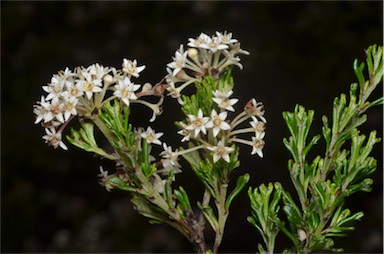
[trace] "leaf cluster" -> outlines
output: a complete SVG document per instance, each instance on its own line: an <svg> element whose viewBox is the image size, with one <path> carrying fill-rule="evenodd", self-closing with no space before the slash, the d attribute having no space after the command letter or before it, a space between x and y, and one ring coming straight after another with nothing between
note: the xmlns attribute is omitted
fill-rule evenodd
<svg viewBox="0 0 384 254"><path fill-rule="evenodd" d="M268 252L273 252L275 234L280 230L292 241L296 252L307 252L330 250L339 252L343 250L334 248L334 237L345 236L346 232L355 229L350 225L353 221L360 220L363 216L362 212L351 213L349 209L343 208L346 198L358 191L370 191L373 180L368 177L376 170L376 160L369 156L375 144L381 141L376 136L376 131L371 131L367 140L365 135L360 134L358 128L368 119L364 113L369 108L383 103L383 96L371 102L367 99L383 78L383 48L373 45L366 50L366 63L368 67L368 81L364 77L364 63L360 64L355 59L354 68L358 82L351 85L348 99L344 93L334 99L332 113L331 124L326 116L321 117L323 121L322 134L309 137L310 128L314 117L314 110L307 110L302 106L297 105L293 112L283 112L283 116L291 135L288 139L284 138L284 144L293 157L288 163L288 167L292 181L299 199L299 204L278 184L274 187L275 195L271 202L272 185L270 184L266 193L265 185L248 192L253 212L249 220L259 231L263 236ZM319 155L309 162L307 156L311 149L319 140L322 135L325 141L325 151L323 156ZM280 195L283 209L286 216L287 224L276 216ZM273 227L265 227L269 219L269 225L276 225ZM286 249L285 252L289 252L293 249ZM256 210L263 209L264 213ZM264 249L259 247L260 252Z"/></svg>

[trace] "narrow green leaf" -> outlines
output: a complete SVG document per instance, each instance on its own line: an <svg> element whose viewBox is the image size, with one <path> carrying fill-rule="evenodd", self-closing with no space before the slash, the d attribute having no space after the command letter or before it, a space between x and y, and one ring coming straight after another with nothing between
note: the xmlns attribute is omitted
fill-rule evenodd
<svg viewBox="0 0 384 254"><path fill-rule="evenodd" d="M202 212L204 216L207 220L211 226L212 228L215 232L219 232L220 229L219 226L216 216L215 216L213 211L211 207L209 206L204 206L199 202L198 201L198 206Z"/></svg>
<svg viewBox="0 0 384 254"><path fill-rule="evenodd" d="M234 190L228 195L225 205L226 210L228 210L233 200L243 189L248 182L250 178L249 174L248 173L239 177L236 183L236 186Z"/></svg>

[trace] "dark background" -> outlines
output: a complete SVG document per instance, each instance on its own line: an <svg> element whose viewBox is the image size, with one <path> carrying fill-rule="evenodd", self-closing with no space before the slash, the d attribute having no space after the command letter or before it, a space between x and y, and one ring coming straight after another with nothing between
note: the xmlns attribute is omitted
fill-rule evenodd
<svg viewBox="0 0 384 254"><path fill-rule="evenodd" d="M162 225L151 225L133 210L127 194L117 191L109 193L98 184L97 176L99 165L109 165L69 144L69 151L55 150L45 145L41 138L45 131L38 125L34 125L32 107L44 91L40 87L49 82L52 74L66 67L87 66L94 63L121 68L122 58L136 59L147 66L137 83L156 83L166 74L165 67L180 44L186 45L188 38L194 38L202 32L212 35L216 31L231 31L242 43L242 47L250 52L251 56L242 56L244 71L234 70L235 96L240 99L236 109L252 97L265 104L268 127L266 137L265 158L250 157L250 147L242 147L241 165L235 175L251 172L250 185L255 187L262 183L281 181L286 189L292 190L286 165L289 155L281 140L289 135L281 116L281 111L290 110L298 103L316 111L313 134L320 133L321 115L330 115L333 98L343 92L348 92L350 83L356 81L352 67L353 59L364 60L364 49L373 44L383 44L383 5L381 1L325 2L7 2L1 1L1 155L2 159L1 186L1 252L193 252L192 246L172 228ZM346 252L382 252L383 220L383 169L382 142L375 147L372 155L378 159L378 168L374 176L373 192L352 195L346 204L353 212L362 211L366 214L361 221L354 224L357 229L346 238L336 239L336 247L343 247ZM260 238L256 230L245 220L251 211L245 190L233 204L221 248L221 252L256 252ZM179 104L170 99L165 102L165 112L154 125L155 130L167 132L162 139L175 148L181 137L177 135L173 122L181 117L180 111L173 109ZM376 128L382 137L382 106L368 111L368 120L362 130L366 133ZM186 187L194 203L201 197L201 187L197 182ZM197 180L187 167L179 177L174 186ZM144 109L142 114L133 115L133 122L146 126L151 113ZM281 233L275 250L280 251L291 245ZM321 141L312 155L323 152L323 145ZM375 96L382 96L380 87Z"/></svg>

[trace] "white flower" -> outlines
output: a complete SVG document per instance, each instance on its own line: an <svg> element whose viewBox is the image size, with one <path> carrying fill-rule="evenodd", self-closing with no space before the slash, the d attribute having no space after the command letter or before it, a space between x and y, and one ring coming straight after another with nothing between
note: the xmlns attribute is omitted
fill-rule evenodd
<svg viewBox="0 0 384 254"><path fill-rule="evenodd" d="M178 51L176 51L175 56L174 58L173 56L173 62L167 64L167 66L173 69L174 69L172 73L173 76L177 76L176 75L181 69L185 67L187 58L188 51L185 51L184 53L183 45L180 45L180 47Z"/></svg>
<svg viewBox="0 0 384 254"><path fill-rule="evenodd" d="M76 105L78 104L78 99L74 97L68 97L70 98L66 98L63 104L64 118L65 121L67 121L71 115L77 115Z"/></svg>
<svg viewBox="0 0 384 254"><path fill-rule="evenodd" d="M93 80L95 84L100 85L103 79L103 78L110 70L109 68L101 66L97 63L91 65L87 68L87 72L89 73L91 80Z"/></svg>
<svg viewBox="0 0 384 254"><path fill-rule="evenodd" d="M199 109L197 116L192 115L188 115L189 119L189 121L192 123L185 128L188 130L194 130L194 135L196 136L198 135L200 131L204 134L206 134L206 126L205 126L209 119L209 117L203 117L203 113L201 109Z"/></svg>
<svg viewBox="0 0 384 254"><path fill-rule="evenodd" d="M76 83L76 86L74 83L66 81L66 88L67 90L63 92L63 96L72 97L79 97L83 95L84 94L84 90L83 92L82 88L79 83Z"/></svg>
<svg viewBox="0 0 384 254"><path fill-rule="evenodd" d="M114 93L115 96L122 99L124 103L125 103L128 107L130 103L129 100L135 100L138 98L137 97L134 92L138 90L140 87L140 85L136 85L133 83L131 83L130 79L127 77L126 76L124 80L119 80L118 84L115 85L116 90Z"/></svg>
<svg viewBox="0 0 384 254"><path fill-rule="evenodd" d="M62 108L63 106L56 97L53 100L49 102L41 101L40 103L41 105L44 109L44 123L46 123L56 118L59 122L64 123L64 116L62 112Z"/></svg>
<svg viewBox="0 0 384 254"><path fill-rule="evenodd" d="M151 127L148 127L146 131L146 132L141 133L140 136L146 140L148 144L152 144L150 143L161 145L161 141L158 139L165 133L155 133L152 129Z"/></svg>
<svg viewBox="0 0 384 254"><path fill-rule="evenodd" d="M36 119L34 123L36 124L42 121L43 119L45 123L45 120L46 116L49 112L49 107L46 107L51 104L45 102L45 97L43 96L41 96L41 101L39 102L40 101L36 102L41 105L35 105L34 108L33 112L36 114ZM40 104L46 105L45 107Z"/></svg>
<svg viewBox="0 0 384 254"><path fill-rule="evenodd" d="M137 61L135 60L132 61L124 58L123 61L122 67L123 72L127 73L130 76L139 77L139 73L143 71L145 69L145 65L139 66L138 68L137 63Z"/></svg>
<svg viewBox="0 0 384 254"><path fill-rule="evenodd" d="M216 36L220 39L222 43L228 44L232 44L238 42L238 40L236 39L232 39L232 33L223 32L225 33L223 34L221 33L216 31Z"/></svg>
<svg viewBox="0 0 384 254"><path fill-rule="evenodd" d="M248 114L256 116L261 119L264 123L266 123L266 119L262 116L264 115L263 103L259 102L258 102L253 98L248 102L244 108L244 112L245 110L247 114Z"/></svg>
<svg viewBox="0 0 384 254"><path fill-rule="evenodd" d="M61 132L56 133L56 132L55 128L51 127L48 129L49 128L45 128L46 134L48 135L43 136L43 139L45 139L47 144L53 146L55 149L59 147L59 145L62 149L66 150L68 149L66 145L63 143L61 139L62 139Z"/></svg>
<svg viewBox="0 0 384 254"><path fill-rule="evenodd" d="M206 148L214 152L213 162L215 163L216 162L221 158L222 158L227 162L229 163L230 161L229 153L233 152L234 150L235 149L231 147L227 147L226 148L224 139L223 139L217 143L217 146L209 147Z"/></svg>
<svg viewBox="0 0 384 254"><path fill-rule="evenodd" d="M101 84L101 79L95 79L94 81L91 75L91 74L85 71L82 72L82 77L85 79L81 79L77 80L76 85L76 86L81 87L82 91L85 92L88 99L91 99L93 95L93 93L101 92L102 91Z"/></svg>
<svg viewBox="0 0 384 254"><path fill-rule="evenodd" d="M176 88L174 82L170 80L167 80L167 81L169 85L168 89L167 87L167 91L168 91L170 96L173 98L177 98L177 100L179 103L179 104L183 105L184 103L181 97L180 88ZM169 69L168 67L167 69Z"/></svg>
<svg viewBox="0 0 384 254"><path fill-rule="evenodd" d="M159 154L165 159L163 159L161 160L163 168L157 171L158 173L162 173L164 175L168 175L170 171L172 171L176 174L181 172L181 166L178 162L178 155L175 153L178 151L172 152L172 147L167 145L166 143L163 143L163 147L164 151Z"/></svg>
<svg viewBox="0 0 384 254"><path fill-rule="evenodd" d="M174 153L178 151L172 152L172 148L171 146L167 146L167 144L165 143L163 143L163 149L164 151L160 153L160 157L161 156L164 158L171 158L176 157L177 159L177 155L174 155L176 154Z"/></svg>
<svg viewBox="0 0 384 254"><path fill-rule="evenodd" d="M190 136L192 132L192 130L190 130L186 129L187 125L185 123L181 122L180 123L180 124L183 129L177 132L179 134L184 136L182 140L181 140L182 142L187 141L191 140L190 139Z"/></svg>
<svg viewBox="0 0 384 254"><path fill-rule="evenodd" d="M46 98L46 100L50 100L54 98L55 98L59 99L63 91L65 81L61 76L57 75L53 75L52 79L51 77L51 83L47 85L49 86L44 86L42 87L44 91L46 91L48 94Z"/></svg>
<svg viewBox="0 0 384 254"><path fill-rule="evenodd" d="M213 101L217 103L219 107L230 111L235 111L235 110L232 106L238 102L238 99L234 98L235 99L229 99L229 95L230 97L233 93L232 89L227 92L217 90L212 92L214 96L212 99Z"/></svg>
<svg viewBox="0 0 384 254"><path fill-rule="evenodd" d="M201 33L198 38L195 39L191 38L187 39L189 40L188 46L198 48L207 48L209 43L211 39L212 38L204 33Z"/></svg>
<svg viewBox="0 0 384 254"><path fill-rule="evenodd" d="M60 70L62 71L59 71L59 75L63 78L61 79L68 80L66 79L71 78L76 75L75 73L71 71L67 66L64 71Z"/></svg>
<svg viewBox="0 0 384 254"><path fill-rule="evenodd" d="M230 125L226 122L225 121L225 120L227 116L227 112L222 112L218 115L216 111L213 109L211 113L211 117L209 121L207 122L206 127L209 128L213 128L213 134L215 138L221 130L227 130L231 129Z"/></svg>
<svg viewBox="0 0 384 254"><path fill-rule="evenodd" d="M264 131L263 133L256 133L256 136L254 137L252 137L252 145L253 151L252 149L251 155L253 155L257 153L259 156L259 157L263 158L263 155L262 150L264 147L265 143L263 139L265 135Z"/></svg>
<svg viewBox="0 0 384 254"><path fill-rule="evenodd" d="M220 39L216 37L215 37L211 39L207 45L207 49L211 50L214 53L219 50L229 49L228 45L222 43Z"/></svg>
<svg viewBox="0 0 384 254"><path fill-rule="evenodd" d="M251 117L253 121L250 122L250 125L254 128L255 132L260 134L264 132L265 130L265 123L261 121L258 120L255 116L251 116Z"/></svg>

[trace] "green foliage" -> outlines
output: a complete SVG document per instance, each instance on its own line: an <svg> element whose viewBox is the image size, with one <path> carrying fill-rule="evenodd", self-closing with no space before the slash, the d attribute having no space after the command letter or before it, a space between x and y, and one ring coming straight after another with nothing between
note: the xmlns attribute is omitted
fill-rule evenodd
<svg viewBox="0 0 384 254"><path fill-rule="evenodd" d="M238 178L236 184L236 186L230 194L228 195L227 200L225 206L226 209L229 210L229 208L234 198L243 190L245 186L248 182L250 178L249 174L247 173Z"/></svg>
<svg viewBox="0 0 384 254"><path fill-rule="evenodd" d="M117 140L112 144L117 148L119 148L128 151L132 151L135 146L135 138L134 134L132 130L132 126L129 122L130 108L124 104L123 104L116 100L114 100L113 105L110 101L103 104L103 108L99 112L99 116L104 122L108 129L116 136Z"/></svg>
<svg viewBox="0 0 384 254"><path fill-rule="evenodd" d="M78 130L71 128L71 136L67 136L68 141L74 145L86 151L91 152L110 159L112 160L116 160L119 158L109 154L99 147L96 142L94 135L94 124L90 122L82 121L81 124L81 128Z"/></svg>
<svg viewBox="0 0 384 254"><path fill-rule="evenodd" d="M185 115L197 115L199 109L201 108L204 115L210 115L212 110L212 109L219 110L218 106L212 100L213 95L212 92L216 90L230 91L233 87L233 78L231 74L231 69L229 69L220 76L218 80L215 77L211 76L204 77L201 83L197 82L195 83L196 93L190 96L183 95L182 98L184 102L182 106L182 110Z"/></svg>
<svg viewBox="0 0 384 254"><path fill-rule="evenodd" d="M333 101L332 124L330 125L327 117L323 116L322 135L325 141L325 149L324 156L318 155L309 163L307 156L311 149L320 139L321 135L316 135L311 138L308 137L314 116L314 110L307 110L302 106L297 105L293 112L283 112L283 116L291 135L288 139L284 138L283 142L293 157L288 163L288 167L292 181L299 198L299 206L293 199L290 194L283 189L281 185L275 185L275 198L270 202L270 196L273 190L272 183L267 188L263 185L248 192L253 210L252 215L247 220L255 226L263 237L269 253L273 252L274 241L277 233L281 230L292 242L296 252L303 253L328 250L339 252L343 250L333 248L334 243L333 238L343 236L355 228L349 224L363 217L363 212L357 212L352 214L350 210L343 208L346 198L357 191L371 191L372 179L368 178L376 169L376 160L369 156L373 148L381 139L376 137L376 131L371 132L367 141L365 135L360 135L358 128L368 119L364 113L368 108L384 103L382 97L369 103L368 98L383 78L383 47L370 46L366 51L367 56L366 63L368 67L368 80L366 80L363 73L365 64L354 61L354 68L358 81L350 86L349 99L343 93ZM280 194L288 225L277 217ZM290 253L293 249L285 249L284 253ZM260 252L265 252L262 246L258 246Z"/></svg>
<svg viewBox="0 0 384 254"><path fill-rule="evenodd" d="M280 221L278 217L278 213L281 207L278 204L281 198L281 188L274 188L274 184L269 183L267 187L263 184L253 190L250 186L248 193L251 203L252 212L252 216L249 216L247 219L259 232L262 236L265 244L266 244L268 253L273 253L274 251L275 239L279 231L279 226ZM258 246L260 253L265 253L265 251L260 243ZM279 186L281 183L275 183L275 186Z"/></svg>

